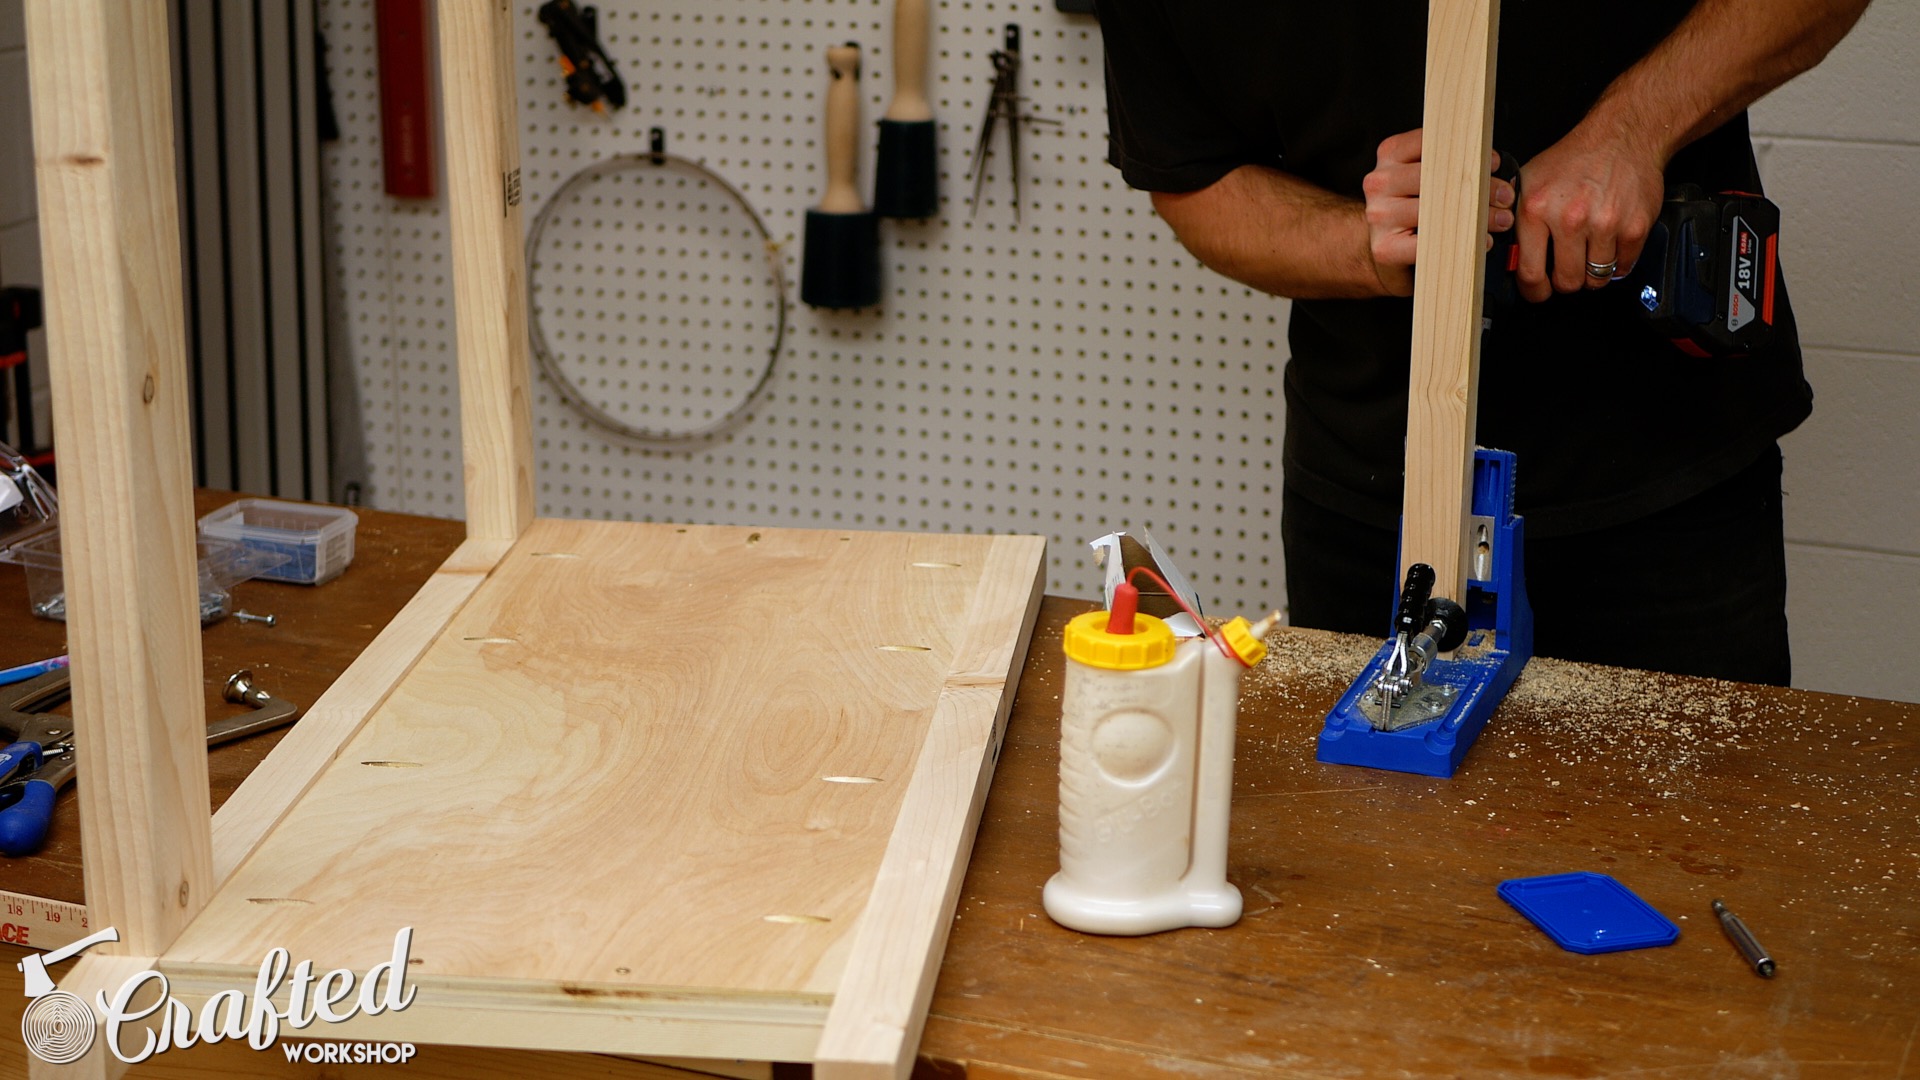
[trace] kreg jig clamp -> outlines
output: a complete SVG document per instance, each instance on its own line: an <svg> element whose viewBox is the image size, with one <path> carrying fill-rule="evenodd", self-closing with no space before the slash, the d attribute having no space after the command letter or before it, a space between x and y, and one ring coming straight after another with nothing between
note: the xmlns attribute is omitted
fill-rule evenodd
<svg viewBox="0 0 1920 1080"><path fill-rule="evenodd" d="M1429 599L1436 575L1426 564L1414 564L1403 586L1391 636L1332 710L1319 737L1317 758L1322 761L1450 777L1532 654L1533 620L1524 585L1522 518L1513 511L1513 453L1480 448L1474 458L1468 595L1464 607L1447 599ZM1452 659L1441 656L1464 644Z"/></svg>

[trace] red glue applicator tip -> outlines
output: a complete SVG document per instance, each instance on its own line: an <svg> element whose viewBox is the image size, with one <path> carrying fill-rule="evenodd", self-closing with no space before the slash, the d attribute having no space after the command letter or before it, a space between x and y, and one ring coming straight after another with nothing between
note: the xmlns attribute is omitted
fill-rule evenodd
<svg viewBox="0 0 1920 1080"><path fill-rule="evenodd" d="M1139 590L1128 582L1123 581L1115 586L1111 611L1106 630L1109 634L1130 635L1135 634L1135 616L1138 608Z"/></svg>

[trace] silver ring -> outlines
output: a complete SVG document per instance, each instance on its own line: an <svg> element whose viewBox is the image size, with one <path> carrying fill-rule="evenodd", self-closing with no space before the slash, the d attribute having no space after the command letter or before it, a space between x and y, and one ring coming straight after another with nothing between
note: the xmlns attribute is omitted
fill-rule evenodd
<svg viewBox="0 0 1920 1080"><path fill-rule="evenodd" d="M1618 267L1617 261L1609 261L1603 264L1587 261L1586 266L1586 272L1589 277L1602 280L1611 279L1617 271Z"/></svg>

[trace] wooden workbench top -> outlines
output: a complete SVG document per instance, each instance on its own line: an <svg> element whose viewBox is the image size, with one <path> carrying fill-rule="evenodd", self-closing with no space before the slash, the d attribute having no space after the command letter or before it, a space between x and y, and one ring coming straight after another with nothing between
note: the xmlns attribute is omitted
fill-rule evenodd
<svg viewBox="0 0 1920 1080"><path fill-rule="evenodd" d="M1041 886L1057 866L1058 639L1066 619L1087 605L1049 599L1042 611L921 1048L923 1058L955 1065L931 1075L1228 1078L1270 1075L1317 1077L1901 1076L1920 1062L1920 706L1534 660L1451 781L1316 763L1312 748L1323 717L1378 642L1311 631L1286 631L1243 689L1228 877L1242 889L1247 912L1237 926L1126 939L1085 936L1055 926L1041 910ZM1673 946L1587 957L1560 949L1495 894L1501 880L1574 871L1615 876L1682 928ZM1770 982L1748 969L1708 908L1717 897L1743 918L1780 965Z"/></svg>
<svg viewBox="0 0 1920 1080"><path fill-rule="evenodd" d="M1228 875L1246 895L1246 915L1236 927L1121 939L1082 936L1051 924L1040 908L1040 888L1055 869L1060 629L1085 603L1051 598L1044 603L923 1038L918 1077L1068 1077L1695 1076L1899 1077L1920 1067L1920 706L1755 687L1535 660L1452 781L1317 764L1311 754L1320 719L1374 646L1368 639L1287 630L1244 687ZM204 636L210 700L230 669L252 665L275 694L309 704L460 539L460 524L363 510L354 568L320 589L253 583L240 588L241 605L281 617L274 629L225 620ZM1682 927L1673 947L1588 957L1560 950L1494 894L1500 880L1575 870L1610 872ZM47 855L0 865L0 889L80 900L76 829L63 819ZM63 626L28 617L19 569L0 566L0 666L60 651ZM1707 909L1716 896L1742 915L1781 965L1771 982L1749 972ZM273 743L264 735L213 753L216 806ZM194 1059L257 1075L293 1075L282 1060L245 1049ZM573 1072L547 1055L491 1053L498 1075ZM452 1077L475 1059L428 1047L408 1068ZM594 1075L666 1076L657 1068L592 1058ZM10 1075L22 1050L5 1039L0 1075Z"/></svg>

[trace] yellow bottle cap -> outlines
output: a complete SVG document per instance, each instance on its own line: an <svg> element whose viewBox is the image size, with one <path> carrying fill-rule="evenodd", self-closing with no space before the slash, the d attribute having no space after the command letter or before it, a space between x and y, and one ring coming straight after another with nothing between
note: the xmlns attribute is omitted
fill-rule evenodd
<svg viewBox="0 0 1920 1080"><path fill-rule="evenodd" d="M1229 647L1247 667L1252 667L1260 663L1267 653L1267 647L1262 639L1253 635L1251 626L1245 618L1237 616L1221 627L1222 634Z"/></svg>
<svg viewBox="0 0 1920 1080"><path fill-rule="evenodd" d="M1068 658L1093 667L1116 671L1139 670L1161 666L1173 658L1177 642L1170 628L1161 620L1150 615L1135 614L1135 633L1129 635L1109 633L1106 628L1111 613L1102 610L1085 613L1072 619L1064 632L1064 650Z"/></svg>

